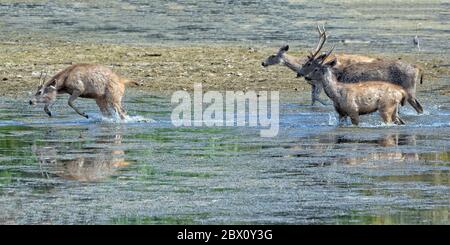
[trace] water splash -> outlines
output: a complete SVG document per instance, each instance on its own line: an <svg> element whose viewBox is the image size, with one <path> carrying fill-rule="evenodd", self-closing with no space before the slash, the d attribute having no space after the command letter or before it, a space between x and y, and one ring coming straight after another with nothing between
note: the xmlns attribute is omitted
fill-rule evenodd
<svg viewBox="0 0 450 245"><path fill-rule="evenodd" d="M328 122L328 126L335 126L339 124L339 121L334 114L330 113L328 113L329 118Z"/></svg>
<svg viewBox="0 0 450 245"><path fill-rule="evenodd" d="M152 123L156 122L154 119L148 118L138 115L126 115L124 120L123 118L123 120L117 115L115 115L111 117L106 117L99 114L89 114L89 119L87 119L91 122L100 123L114 123L123 124L144 123Z"/></svg>
<svg viewBox="0 0 450 245"><path fill-rule="evenodd" d="M360 122L358 126L356 127L365 128L387 128L400 127L404 127L407 125L400 125L392 123L385 123L381 121L377 122Z"/></svg>

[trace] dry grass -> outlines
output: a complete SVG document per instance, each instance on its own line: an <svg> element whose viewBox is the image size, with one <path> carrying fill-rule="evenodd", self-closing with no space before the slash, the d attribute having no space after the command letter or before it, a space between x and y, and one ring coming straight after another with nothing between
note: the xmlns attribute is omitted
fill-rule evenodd
<svg viewBox="0 0 450 245"><path fill-rule="evenodd" d="M246 90L250 89L261 90L309 90L309 85L302 79L295 78L296 74L284 67L274 66L265 69L260 65L263 59L276 51L272 48L265 48L238 46L229 46L199 45L187 47L177 46L158 46L74 43L52 40L44 41L25 41L4 42L0 43L0 81L1 85L0 96L17 97L26 95L37 86L38 78L32 76L32 72L48 71L49 76L71 64L78 63L97 63L112 66L115 71L124 76L144 83L142 90L154 91L191 90L195 82L201 82L206 90ZM426 83L443 80L436 78L450 77L450 69L444 58L436 58L422 62L412 55L401 55L403 60L419 63L427 72ZM293 55L304 55L305 53L289 51ZM398 55L386 55L396 59Z"/></svg>

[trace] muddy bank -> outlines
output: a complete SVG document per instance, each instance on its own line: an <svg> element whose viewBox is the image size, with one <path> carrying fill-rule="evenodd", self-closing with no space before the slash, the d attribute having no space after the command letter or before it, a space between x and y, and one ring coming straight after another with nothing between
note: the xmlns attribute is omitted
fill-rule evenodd
<svg viewBox="0 0 450 245"><path fill-rule="evenodd" d="M302 79L295 78L295 73L282 66L275 66L264 69L260 64L262 60L276 51L275 47L250 46L242 45L217 45L205 44L189 46L174 45L170 46L153 45L76 43L56 40L21 40L7 41L3 40L0 44L0 77L1 87L0 96L19 98L27 95L34 90L38 83L37 72L46 71L51 75L71 64L78 63L98 63L113 67L115 71L124 76L144 83L143 87L133 88L148 91L193 90L193 83L199 82L203 84L204 89L227 90L278 90L282 91L309 90L309 85ZM450 88L445 82L450 75L450 68L448 59L445 55L439 56L422 53L408 54L368 54L369 56L380 57L398 58L419 64L427 71L424 84L418 86L418 90L438 90L439 94L449 94ZM289 54L298 56L306 54L307 50L292 46ZM338 51L343 51L346 47L341 47Z"/></svg>

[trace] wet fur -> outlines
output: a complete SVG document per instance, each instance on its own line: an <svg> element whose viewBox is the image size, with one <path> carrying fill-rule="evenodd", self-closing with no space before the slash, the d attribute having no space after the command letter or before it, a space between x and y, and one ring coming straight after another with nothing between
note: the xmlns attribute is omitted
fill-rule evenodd
<svg viewBox="0 0 450 245"><path fill-rule="evenodd" d="M306 76L314 83L322 85L328 97L333 101L335 109L339 115L340 122L347 117L351 118L352 124L359 125L359 116L379 111L382 118L385 123L389 123L404 124L404 122L398 115L398 105L403 104L408 97L407 93L401 86L383 81L366 81L363 83L354 83L347 84L339 82L335 74L331 68L330 62L323 66L321 66Z"/></svg>
<svg viewBox="0 0 450 245"><path fill-rule="evenodd" d="M401 86L408 94L408 101L415 110L419 113L423 113L423 107L417 99L416 96L416 83L422 80L423 74L422 70L415 65L411 65L401 61L392 61L377 59L371 62L367 62L353 63L347 66L337 65L332 68L339 82L346 83L351 83L371 81L384 81ZM300 76L304 76L312 71L313 69L321 64L325 56L323 55L304 63L298 74ZM322 89L317 89L318 93L320 93Z"/></svg>
<svg viewBox="0 0 450 245"><path fill-rule="evenodd" d="M296 57L289 55L286 53L289 49L289 45L284 45L279 49L277 53L268 57L262 62L262 66L265 67L272 65L282 64L289 68L293 71L297 73L301 70L303 65L307 62L309 58L307 56L303 57ZM358 55L344 54L338 54L327 58L327 61L336 58L337 62L336 67L345 67L355 63L367 63L376 61L377 59L365 56ZM314 84L310 83L311 87L311 104L314 105L316 101L322 104L327 104L320 99L320 94L323 88L318 84Z"/></svg>
<svg viewBox="0 0 450 245"><path fill-rule="evenodd" d="M122 98L124 94L126 84L136 82L120 77L110 69L102 65L90 64L75 64L65 69L58 73L45 83L42 88L55 87L58 94L68 93L70 96L68 103L77 113L84 117L88 118L87 114L78 110L72 102L79 97L84 98L94 99L103 115L109 117L116 113L124 120L127 112L123 109L122 102ZM51 112L47 109L56 99L56 93L50 94L43 93L39 98L38 94L30 103L35 102L41 102L46 104L46 111L51 117ZM42 96L51 97L42 102Z"/></svg>

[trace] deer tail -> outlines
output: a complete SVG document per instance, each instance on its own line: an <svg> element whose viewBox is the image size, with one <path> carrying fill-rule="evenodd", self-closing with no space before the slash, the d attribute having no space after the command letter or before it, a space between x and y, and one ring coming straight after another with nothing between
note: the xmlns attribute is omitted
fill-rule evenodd
<svg viewBox="0 0 450 245"><path fill-rule="evenodd" d="M420 114L423 113L423 108L419 101L415 98L414 100L417 107L417 109L415 106L416 111Z"/></svg>
<svg viewBox="0 0 450 245"><path fill-rule="evenodd" d="M423 108L419 101L415 98L414 97L410 97L409 99L408 97L408 101L413 108L415 109L418 114L422 114L423 112Z"/></svg>

